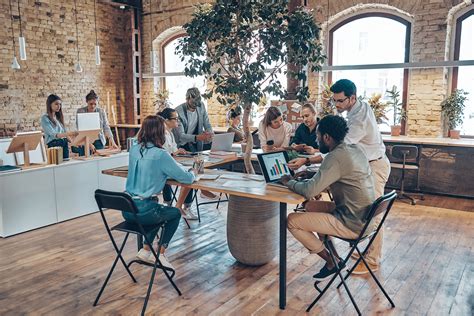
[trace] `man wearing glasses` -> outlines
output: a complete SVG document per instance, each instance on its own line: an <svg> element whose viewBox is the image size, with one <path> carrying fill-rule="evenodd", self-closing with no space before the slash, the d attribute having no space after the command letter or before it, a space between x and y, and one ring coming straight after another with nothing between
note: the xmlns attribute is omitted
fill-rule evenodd
<svg viewBox="0 0 474 316"><path fill-rule="evenodd" d="M370 165L374 182L375 198L381 197L384 193L384 188L390 173L390 163L385 153L385 146L372 109L367 103L362 101L357 98L357 90L355 84L351 81L347 79L341 79L332 85L330 89L333 94L332 102L340 114L347 111L347 118L349 131L344 140L346 144L357 144L362 148L366 155ZM373 271L377 271L379 269L383 240L383 230L382 228L369 249L365 259ZM311 158L298 158L290 162L289 167L296 170L304 164L320 163L323 158L319 155ZM355 274L366 274L368 271L361 261L353 272Z"/></svg>

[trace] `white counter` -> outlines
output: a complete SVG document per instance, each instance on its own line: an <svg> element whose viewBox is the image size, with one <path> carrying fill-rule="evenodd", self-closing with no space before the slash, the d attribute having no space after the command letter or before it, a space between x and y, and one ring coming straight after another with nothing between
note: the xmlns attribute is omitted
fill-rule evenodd
<svg viewBox="0 0 474 316"><path fill-rule="evenodd" d="M94 192L97 188L114 191L124 191L126 179L103 175L101 170L128 165L128 153L122 153L108 157L99 157L88 160L72 160L59 165L50 165L7 173L0 173L0 236L5 237L41 227L53 224L98 211L94 196Z"/></svg>

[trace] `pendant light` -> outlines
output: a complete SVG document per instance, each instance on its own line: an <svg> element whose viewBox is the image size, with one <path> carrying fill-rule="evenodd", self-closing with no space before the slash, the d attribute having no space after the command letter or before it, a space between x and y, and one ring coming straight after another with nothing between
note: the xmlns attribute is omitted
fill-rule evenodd
<svg viewBox="0 0 474 316"><path fill-rule="evenodd" d="M95 36L96 43L95 48L95 58L96 64L98 67L101 63L100 51L100 47L98 41L97 31L96 16L96 0L94 0L94 18Z"/></svg>
<svg viewBox="0 0 474 316"><path fill-rule="evenodd" d="M151 72L153 75L154 71L154 59L153 40L153 34L152 13L152 5L151 0L149 0L150 18L150 43L151 47L150 54L150 62Z"/></svg>
<svg viewBox="0 0 474 316"><path fill-rule="evenodd" d="M21 60L25 60L27 59L26 52L26 44L25 39L22 33L21 19L20 0L18 0L17 5L18 3L19 22L20 35L19 38L20 57Z"/></svg>
<svg viewBox="0 0 474 316"><path fill-rule="evenodd" d="M15 41L13 23L13 18L12 5L11 0L9 1L10 7L11 26L12 34L13 52L14 56L12 61L11 68L15 70L19 70L21 68L19 64L16 56L15 45Z"/></svg>
<svg viewBox="0 0 474 316"><path fill-rule="evenodd" d="M76 0L74 0L75 17L76 31L76 43L77 57L77 61L74 68L76 72L80 73L84 70L83 69L80 63L79 48L78 26L77 15L77 5Z"/></svg>

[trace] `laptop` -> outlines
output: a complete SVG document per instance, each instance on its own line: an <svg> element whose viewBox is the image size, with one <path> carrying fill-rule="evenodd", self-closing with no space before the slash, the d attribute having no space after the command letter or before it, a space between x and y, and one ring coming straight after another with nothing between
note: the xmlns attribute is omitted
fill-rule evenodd
<svg viewBox="0 0 474 316"><path fill-rule="evenodd" d="M78 113L77 116L77 121L78 131L94 130L99 129L101 128L100 123L100 117L99 112L93 112L91 113Z"/></svg>
<svg viewBox="0 0 474 316"><path fill-rule="evenodd" d="M230 152L231 151L234 138L234 132L229 132L231 133L216 134L213 136L211 148L211 152L222 151Z"/></svg>
<svg viewBox="0 0 474 316"><path fill-rule="evenodd" d="M294 175L293 171L288 167L288 163L289 159L286 151L278 151L276 152L272 152L260 154L257 155L258 160L266 182L268 184L277 186L287 188L285 185L281 184L280 179L285 175Z"/></svg>

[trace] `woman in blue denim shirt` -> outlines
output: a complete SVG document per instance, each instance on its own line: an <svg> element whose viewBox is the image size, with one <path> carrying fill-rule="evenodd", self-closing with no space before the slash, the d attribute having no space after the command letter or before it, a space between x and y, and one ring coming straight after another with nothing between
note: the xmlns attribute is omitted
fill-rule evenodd
<svg viewBox="0 0 474 316"><path fill-rule="evenodd" d="M165 267L174 268L163 254L178 227L181 216L180 209L160 204L156 196L162 191L168 179L173 179L181 183L190 184L195 180L196 170L187 171L180 166L163 147L165 140L165 120L161 117L153 115L145 118L135 141L132 145L129 152L129 164L126 191L132 196L139 211L137 220L144 225L156 225L156 229L151 232L147 237L150 242L154 240L161 224L166 221L164 237L159 242L161 250L160 260ZM138 252L137 257L141 260L154 263L155 259L150 249L150 245L146 245ZM123 216L126 221L135 222L135 217L124 211Z"/></svg>
<svg viewBox="0 0 474 316"><path fill-rule="evenodd" d="M68 143L71 142L71 137L77 136L78 132L66 132L64 125L64 117L62 111L62 101L60 97L56 95L52 94L48 96L46 103L47 112L41 117L41 126L43 130L47 147L63 147L63 158L65 159L69 158L69 148Z"/></svg>

